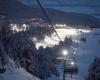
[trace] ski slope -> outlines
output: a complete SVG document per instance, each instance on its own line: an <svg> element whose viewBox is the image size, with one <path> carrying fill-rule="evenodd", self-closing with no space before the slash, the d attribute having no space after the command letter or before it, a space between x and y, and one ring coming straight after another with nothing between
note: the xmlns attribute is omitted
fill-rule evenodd
<svg viewBox="0 0 100 80"><path fill-rule="evenodd" d="M100 56L100 43L99 45L98 40L100 40L100 29L95 29L91 30L81 29L77 31L76 29L56 29L57 33L58 33L62 40L64 40L64 39L67 35L68 37L71 36L73 40L74 43L78 43L72 46L76 48L77 48L78 59L77 59L79 67L79 72L77 76L77 80L84 80L85 77L88 72L89 65L90 65L93 60L96 56ZM53 33L51 37L48 37L46 36L44 41L40 41L42 42L36 44L37 46L35 47L39 48L39 46L43 46L44 48L48 46L51 47L58 44L59 42L59 41L58 37L54 34ZM81 42L80 39L81 37L85 37L86 38L86 42ZM71 48L69 51L69 54L73 53L73 51ZM74 79L68 78L65 80L76 80ZM62 71L64 70L59 70Z"/></svg>
<svg viewBox="0 0 100 80"><path fill-rule="evenodd" d="M100 29L95 29L91 30L81 29L77 31L76 29L68 29L64 28L66 29L56 29L57 33L58 33L62 40L65 40L63 39L67 36L69 37L71 36L73 40L74 43L78 43L76 46L76 44L72 46L76 48L77 48L78 59L79 71L78 75L73 76L73 78L70 78L70 75L68 75L66 76L66 80L84 80L85 75L87 74L90 63L92 62L95 57L96 56L100 56L100 43L99 45L98 40L100 40ZM6 73L2 74L0 74L0 80L39 80L39 79L33 76L27 72L22 68L19 67L19 69L11 59L8 64L4 67L7 69ZM48 46L51 47L58 44L59 42L59 41L58 37L54 34L52 34L51 37L47 37L46 35L44 41L42 41L38 43L36 43L36 47L39 48L39 46L43 46L44 48ZM59 70L61 74L60 78L58 78L53 75L51 75L53 76L47 79L49 80L62 80L62 76L63 68L61 68L62 64L59 66L61 67L57 66L57 67ZM81 42L80 39L82 37L86 37L87 41L86 39L86 42ZM69 52L69 54L74 52L73 51L72 52L70 48Z"/></svg>
<svg viewBox="0 0 100 80"><path fill-rule="evenodd" d="M41 46L45 47L44 48L48 46L51 47L58 44L60 40L59 39L56 35L55 33L53 34L49 37L50 36L45 36L45 39L39 42L35 43L37 48L37 49ZM55 29L63 42L66 36L68 37L72 37L75 42L78 36L79 37L78 35L80 34L78 33L77 29L71 29L73 28L69 29L64 28L62 29ZM89 30L81 30L80 28L80 31L83 31L85 33L89 33L91 31ZM33 41L34 41L34 40L33 39Z"/></svg>
<svg viewBox="0 0 100 80"><path fill-rule="evenodd" d="M81 43L80 42L78 51L79 55L78 54L79 59L78 61L79 63L79 71L80 79L83 80L86 75L88 71L88 69L90 65L94 59L96 57L100 57L100 43L98 42L100 39L100 29L95 29L90 32L91 33L85 34L86 33L81 34L81 36L85 36L87 39L86 43Z"/></svg>
<svg viewBox="0 0 100 80"><path fill-rule="evenodd" d="M18 68L12 60L9 60L8 64L5 66L6 70L6 72L2 74L0 74L0 80L39 80L39 79L33 76L27 72L22 68L20 67Z"/></svg>

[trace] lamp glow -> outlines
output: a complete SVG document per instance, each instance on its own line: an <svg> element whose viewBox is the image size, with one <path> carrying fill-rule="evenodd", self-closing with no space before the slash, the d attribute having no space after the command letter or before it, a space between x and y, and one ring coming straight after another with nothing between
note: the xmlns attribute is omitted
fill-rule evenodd
<svg viewBox="0 0 100 80"><path fill-rule="evenodd" d="M77 54L76 50L75 52L74 50L74 54Z"/></svg>
<svg viewBox="0 0 100 80"><path fill-rule="evenodd" d="M64 56L68 55L68 54L67 50L63 50L63 54Z"/></svg>
<svg viewBox="0 0 100 80"><path fill-rule="evenodd" d="M72 61L71 64L73 67L75 64L75 62Z"/></svg>

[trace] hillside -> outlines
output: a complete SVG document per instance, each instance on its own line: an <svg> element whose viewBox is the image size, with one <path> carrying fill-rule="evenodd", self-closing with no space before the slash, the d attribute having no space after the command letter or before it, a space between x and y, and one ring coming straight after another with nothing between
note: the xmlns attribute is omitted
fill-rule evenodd
<svg viewBox="0 0 100 80"><path fill-rule="evenodd" d="M43 6L47 8L47 7L50 8L51 8L64 11L67 12L73 12L80 13L89 14L95 16L96 17L97 15L99 19L100 15L100 0L62 0L64 1L60 0L40 0ZM20 1L27 5L28 5L32 6L33 4L33 0L18 0ZM35 2L37 1L34 0L34 3L34 4L38 4L36 3Z"/></svg>
<svg viewBox="0 0 100 80"><path fill-rule="evenodd" d="M6 68L6 72L2 74L0 74L0 80L41 80L39 79L34 76L33 76L27 72L22 68L21 67L19 68L15 65L14 60L13 62L10 58L9 61L7 65L5 66Z"/></svg>
<svg viewBox="0 0 100 80"><path fill-rule="evenodd" d="M4 15L9 19L17 19L26 18L30 18L34 17L38 18L42 17L40 18L44 18L44 16L40 9L38 8L33 7L35 8L33 8L29 6L25 5L20 2L16 0L8 0L10 1L6 0L0 0L0 15ZM84 14L72 13L68 13L61 11L53 9L47 8L46 9L46 10L48 14L48 15L53 23L65 23L71 25L83 25L87 24L92 25L98 27L100 26L100 21L94 17L89 15Z"/></svg>

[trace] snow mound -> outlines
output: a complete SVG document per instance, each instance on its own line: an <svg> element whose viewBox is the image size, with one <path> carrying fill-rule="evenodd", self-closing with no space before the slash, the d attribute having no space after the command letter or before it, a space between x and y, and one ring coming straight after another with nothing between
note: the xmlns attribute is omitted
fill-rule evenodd
<svg viewBox="0 0 100 80"><path fill-rule="evenodd" d="M16 67L15 63L13 62L15 61L9 60L8 64L5 66L6 70L6 72L2 74L0 74L0 80L39 80L39 79L33 76L26 71L22 68L20 67L21 68Z"/></svg>

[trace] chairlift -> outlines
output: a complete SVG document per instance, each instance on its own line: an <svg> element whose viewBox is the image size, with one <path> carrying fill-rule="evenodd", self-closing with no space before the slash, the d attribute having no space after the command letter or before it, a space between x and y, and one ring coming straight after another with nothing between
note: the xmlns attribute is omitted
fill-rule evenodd
<svg viewBox="0 0 100 80"><path fill-rule="evenodd" d="M77 74L78 72L78 67L76 63L73 67L71 64L66 64L66 66L64 72L67 74Z"/></svg>
<svg viewBox="0 0 100 80"><path fill-rule="evenodd" d="M77 74L78 72L78 67L72 67L74 68L71 67L69 68L65 68L65 73L70 74L74 74L72 73Z"/></svg>

